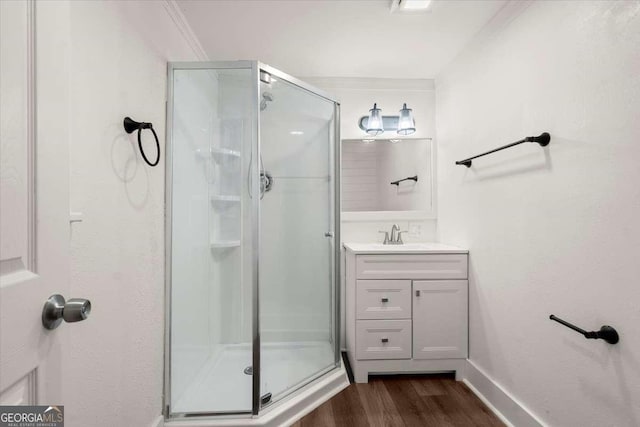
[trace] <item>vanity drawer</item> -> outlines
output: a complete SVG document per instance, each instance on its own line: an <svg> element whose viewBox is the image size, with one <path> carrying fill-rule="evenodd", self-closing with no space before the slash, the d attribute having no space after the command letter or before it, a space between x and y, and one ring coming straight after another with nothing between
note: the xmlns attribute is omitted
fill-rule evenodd
<svg viewBox="0 0 640 427"><path fill-rule="evenodd" d="M467 254L417 254L379 255L356 255L356 279L467 279Z"/></svg>
<svg viewBox="0 0 640 427"><path fill-rule="evenodd" d="M411 359L411 320L356 320L356 358L360 360L383 359Z"/></svg>
<svg viewBox="0 0 640 427"><path fill-rule="evenodd" d="M356 292L356 319L410 319L412 303L411 294L411 280L358 280Z"/></svg>

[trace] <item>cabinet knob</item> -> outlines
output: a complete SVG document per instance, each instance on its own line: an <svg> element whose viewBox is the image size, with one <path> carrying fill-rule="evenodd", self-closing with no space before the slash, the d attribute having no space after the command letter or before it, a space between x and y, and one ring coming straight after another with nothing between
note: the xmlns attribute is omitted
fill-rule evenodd
<svg viewBox="0 0 640 427"><path fill-rule="evenodd" d="M383 297L382 299L381 297L381 302L383 303L387 303L389 301L387 297Z"/></svg>
<svg viewBox="0 0 640 427"><path fill-rule="evenodd" d="M388 338L381 338L381 342L383 343L387 343L388 342Z"/></svg>
<svg viewBox="0 0 640 427"><path fill-rule="evenodd" d="M416 297L419 297L421 293L421 292L420 290L416 290L415 293Z"/></svg>

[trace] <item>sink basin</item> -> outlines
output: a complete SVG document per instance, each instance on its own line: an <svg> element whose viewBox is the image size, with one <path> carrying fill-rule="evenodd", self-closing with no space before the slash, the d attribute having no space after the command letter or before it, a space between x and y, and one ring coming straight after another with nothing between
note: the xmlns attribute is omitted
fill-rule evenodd
<svg viewBox="0 0 640 427"><path fill-rule="evenodd" d="M437 243L426 242L424 243L407 243L400 245L386 245L379 243L344 243L344 247L348 250L357 253L468 253L468 250L453 246Z"/></svg>

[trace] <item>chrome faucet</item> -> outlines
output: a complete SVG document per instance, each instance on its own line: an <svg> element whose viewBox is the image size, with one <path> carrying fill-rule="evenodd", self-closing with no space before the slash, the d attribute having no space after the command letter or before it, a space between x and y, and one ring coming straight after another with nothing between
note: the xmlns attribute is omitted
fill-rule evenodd
<svg viewBox="0 0 640 427"><path fill-rule="evenodd" d="M393 224L390 235L388 231L379 231L379 233L385 233L385 238L383 244L386 245L399 245L403 244L401 235L406 231L401 231L399 226L397 224Z"/></svg>
<svg viewBox="0 0 640 427"><path fill-rule="evenodd" d="M400 230L399 226L397 224L393 224L392 229L391 227L390 243L397 242L398 240L398 233Z"/></svg>

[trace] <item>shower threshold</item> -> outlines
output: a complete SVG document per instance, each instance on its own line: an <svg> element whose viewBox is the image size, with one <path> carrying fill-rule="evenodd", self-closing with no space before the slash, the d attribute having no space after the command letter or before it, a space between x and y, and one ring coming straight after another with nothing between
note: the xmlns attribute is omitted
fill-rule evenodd
<svg viewBox="0 0 640 427"><path fill-rule="evenodd" d="M283 398L261 410L259 416L241 415L203 415L195 417L164 419L164 427L275 427L288 426L293 424L305 415L312 411L350 385L342 361L339 366L333 368L314 379Z"/></svg>
<svg viewBox="0 0 640 427"><path fill-rule="evenodd" d="M219 351L208 359L171 409L175 413L190 413L237 412L250 411L252 406L252 350L250 344L224 344ZM299 386L300 382L320 371L324 371L333 365L333 349L330 342L316 342L272 343L262 344L261 355L261 396L273 393L274 401L294 387Z"/></svg>

